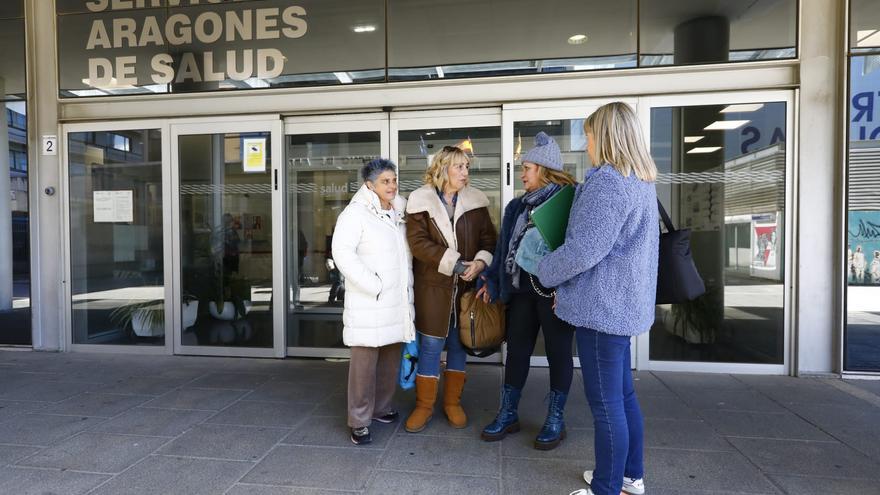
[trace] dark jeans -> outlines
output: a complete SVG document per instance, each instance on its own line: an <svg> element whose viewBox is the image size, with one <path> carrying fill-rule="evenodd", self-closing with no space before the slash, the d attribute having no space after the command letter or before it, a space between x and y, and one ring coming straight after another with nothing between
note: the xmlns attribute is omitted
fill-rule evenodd
<svg viewBox="0 0 880 495"><path fill-rule="evenodd" d="M531 356L534 350L539 330L543 331L545 347L550 369L550 388L568 394L572 380L573 370L572 352L574 327L556 316L553 311L553 299L540 296L532 286L526 273L521 277L520 286L525 292L513 294L507 308L506 318L507 324L507 354L505 366L505 383L520 389L524 387L529 372ZM535 282L543 293L548 294L553 290L542 288L535 277Z"/></svg>
<svg viewBox="0 0 880 495"><path fill-rule="evenodd" d="M594 450L596 461L591 488L596 495L616 495L620 493L624 476L632 478L644 478L643 457L643 420L633 385L630 363L630 337L607 334L578 326L576 333L585 391L594 419Z"/></svg>

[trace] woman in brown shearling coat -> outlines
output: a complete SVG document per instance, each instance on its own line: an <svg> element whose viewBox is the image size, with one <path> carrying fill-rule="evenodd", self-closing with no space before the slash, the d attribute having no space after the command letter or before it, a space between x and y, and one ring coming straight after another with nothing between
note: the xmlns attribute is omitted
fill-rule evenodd
<svg viewBox="0 0 880 495"><path fill-rule="evenodd" d="M496 238L496 231L489 214L489 202L484 193L467 185L470 160L466 153L457 147L447 146L436 154L425 176L425 185L410 194L407 206L406 227L408 241L413 257L415 320L418 333L420 353L416 384L417 403L405 426L406 431L415 432L423 430L432 416L438 390L440 355L445 346L447 350L447 365L444 374L444 411L451 426L463 429L467 424L467 418L459 402L464 385L466 355L459 338L457 324L461 296L472 285L479 274L491 264Z"/></svg>

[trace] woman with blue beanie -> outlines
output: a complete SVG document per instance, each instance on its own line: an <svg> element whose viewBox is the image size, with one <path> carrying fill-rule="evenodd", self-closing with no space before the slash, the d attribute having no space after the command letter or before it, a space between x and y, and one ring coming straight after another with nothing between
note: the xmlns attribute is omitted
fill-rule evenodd
<svg viewBox="0 0 880 495"><path fill-rule="evenodd" d="M600 107L584 121L589 155L594 166L576 192L563 245L545 256L538 264L537 275L543 285L557 287L556 315L574 325L586 394L594 420L595 469L583 473L590 488L575 491L572 495L617 495L622 491L636 495L644 493L643 442L643 420L634 390L630 366L630 339L649 330L654 320L659 234L658 212L655 185L657 170L644 142L636 114L627 104L615 102Z"/></svg>
<svg viewBox="0 0 880 495"><path fill-rule="evenodd" d="M555 448L566 435L563 413L573 375L572 346L574 328L553 313L554 291L541 284L535 276L536 261L548 251L540 233L530 221L530 213L564 186L576 184L575 178L563 170L563 160L558 144L543 131L535 137L535 147L523 155L521 177L526 191L523 196L514 199L506 206L500 237L496 245L492 264L481 277L482 286L477 295L487 301L499 298L506 304L507 344L505 375L500 407L496 419L482 430L481 439L494 442L520 429L517 410L520 397L528 375L531 356L535 346L539 330L543 332L546 351L550 367L550 391L547 417L534 442L535 449L548 450Z"/></svg>

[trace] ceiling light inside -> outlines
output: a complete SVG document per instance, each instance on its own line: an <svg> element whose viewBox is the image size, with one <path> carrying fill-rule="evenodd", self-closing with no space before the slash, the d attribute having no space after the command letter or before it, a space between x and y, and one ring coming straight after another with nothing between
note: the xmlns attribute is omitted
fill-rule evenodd
<svg viewBox="0 0 880 495"><path fill-rule="evenodd" d="M687 154L702 154L711 153L720 150L722 147L696 147L688 151Z"/></svg>
<svg viewBox="0 0 880 495"><path fill-rule="evenodd" d="M577 34L568 38L567 42L572 45L577 45L582 44L588 41L588 36L585 34Z"/></svg>
<svg viewBox="0 0 880 495"><path fill-rule="evenodd" d="M362 26L357 26L353 27L353 31L356 33L365 33L372 32L376 31L376 26L372 25L360 25Z"/></svg>
<svg viewBox="0 0 880 495"><path fill-rule="evenodd" d="M705 138L705 136L685 136L684 138L684 142L687 143L695 143Z"/></svg>
<svg viewBox="0 0 880 495"><path fill-rule="evenodd" d="M436 66L435 68L438 78L445 78L445 74L441 66Z"/></svg>
<svg viewBox="0 0 880 495"><path fill-rule="evenodd" d="M742 104L730 105L721 110L721 113L751 112L756 111L764 107L764 103L757 103L755 104Z"/></svg>
<svg viewBox="0 0 880 495"><path fill-rule="evenodd" d="M738 128L750 122L749 120L726 120L722 121L717 121L705 127L704 130L733 130Z"/></svg>

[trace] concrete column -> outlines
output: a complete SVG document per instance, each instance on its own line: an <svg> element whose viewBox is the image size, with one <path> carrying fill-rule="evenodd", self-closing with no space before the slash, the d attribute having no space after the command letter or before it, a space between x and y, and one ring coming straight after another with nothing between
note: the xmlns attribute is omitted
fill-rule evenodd
<svg viewBox="0 0 880 495"><path fill-rule="evenodd" d="M0 77L0 311L7 311L12 309L13 291L13 273L11 203L11 185L9 155L8 128L6 116L6 106L2 101L5 94L5 87L4 80Z"/></svg>
<svg viewBox="0 0 880 495"><path fill-rule="evenodd" d="M33 346L35 350L56 351L64 349L64 289L65 279L63 258L65 249L62 232L61 155L67 149L62 142L57 156L42 156L40 135L60 135L56 59L55 2L43 0L25 0L25 15L27 47L28 139L31 192L29 196L31 215L32 317ZM43 192L50 187L55 190L54 196Z"/></svg>
<svg viewBox="0 0 880 495"><path fill-rule="evenodd" d="M843 131L845 68L845 0L812 0L800 2L800 72L798 165L796 206L797 224L795 283L793 297L796 309L793 320L795 355L793 371L798 374L830 373L839 370L838 323L842 309L838 287L843 282L838 262L841 248L839 211L843 179Z"/></svg>

